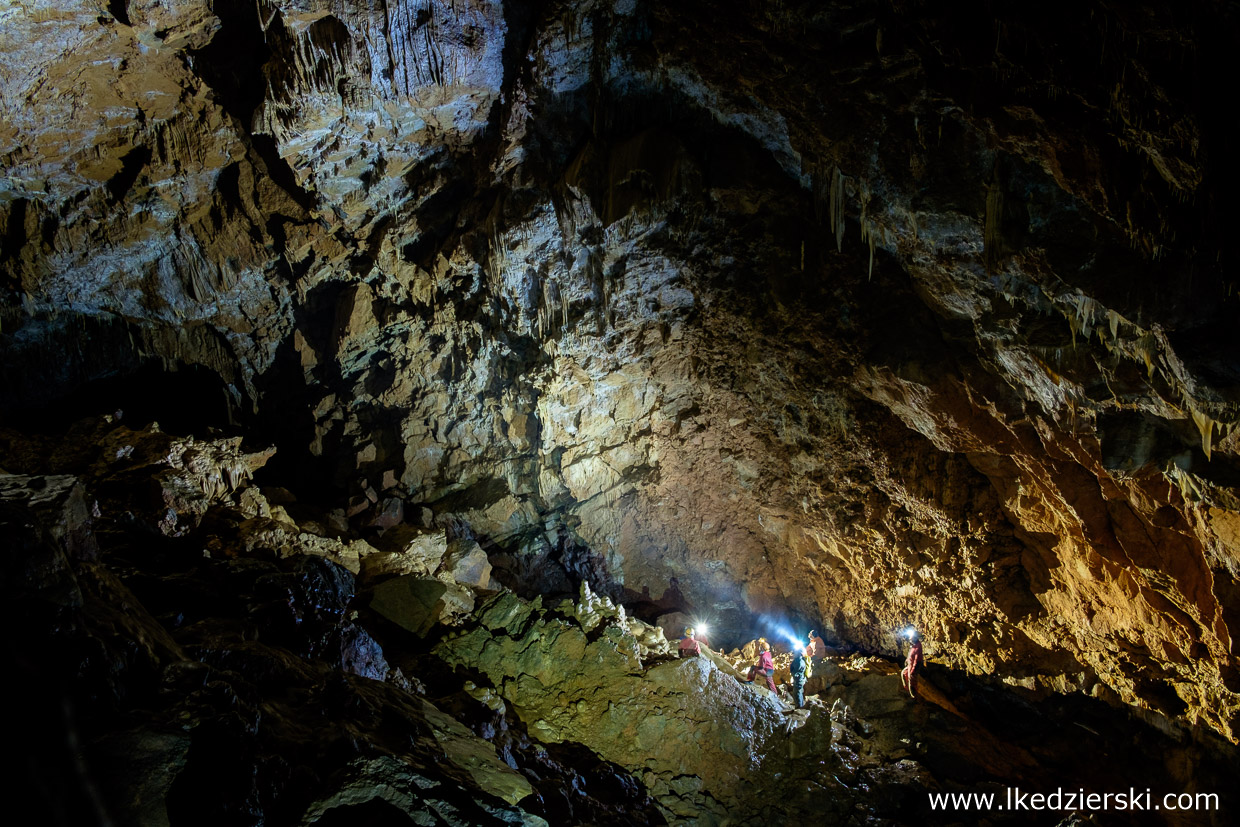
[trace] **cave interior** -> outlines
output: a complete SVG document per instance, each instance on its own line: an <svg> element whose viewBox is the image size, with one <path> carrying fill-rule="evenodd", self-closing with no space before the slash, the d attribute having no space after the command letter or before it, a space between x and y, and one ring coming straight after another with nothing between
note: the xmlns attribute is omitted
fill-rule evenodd
<svg viewBox="0 0 1240 827"><path fill-rule="evenodd" d="M1234 825L1240 733L1240 396L1233 101L1240 12L1235 2L816 0L534 0L21 0L0 10L0 578L19 769L7 783L54 827L736 824L764 818L846 824ZM925 647L915 698L901 678L914 629ZM772 646L775 692L747 678L765 640ZM811 630L822 638L803 680L790 671ZM687 626L705 645L697 657L677 656Z"/></svg>

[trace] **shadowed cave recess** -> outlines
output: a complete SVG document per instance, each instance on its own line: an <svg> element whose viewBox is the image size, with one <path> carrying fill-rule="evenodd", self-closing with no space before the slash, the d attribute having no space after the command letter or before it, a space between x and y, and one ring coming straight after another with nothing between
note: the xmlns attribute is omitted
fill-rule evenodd
<svg viewBox="0 0 1240 827"><path fill-rule="evenodd" d="M816 824L1234 825L1240 719L1240 411L1233 83L1240 17L1234 2L1048 2L512 0L28 0L0 10L0 587L18 769L6 781L41 824L70 826L735 825L758 819ZM789 662L811 629L826 641L796 708ZM742 679L762 637L773 644L777 693ZM918 698L900 685L910 627L925 641ZM686 625L708 640L701 657L676 657Z"/></svg>

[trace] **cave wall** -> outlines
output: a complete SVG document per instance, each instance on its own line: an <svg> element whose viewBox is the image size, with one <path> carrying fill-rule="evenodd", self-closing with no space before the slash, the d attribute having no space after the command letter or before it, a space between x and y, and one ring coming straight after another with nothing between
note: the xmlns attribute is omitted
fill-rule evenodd
<svg viewBox="0 0 1240 827"><path fill-rule="evenodd" d="M298 493L346 508L354 532L376 532L395 503L483 544L501 581L525 593L574 591L580 579L634 606L705 613L736 629L765 612L819 624L841 641L893 652L895 631L912 621L925 631L935 660L1039 691L1084 691L1236 735L1240 682L1233 631L1240 622L1234 316L1230 184L1235 178L1217 102L1237 24L1226 4L1202 2L1180 11L1092 2L1000 11L978 2L941 9L906 3L516 3L420 0L368 4L300 2L34 3L5 12L0 80L0 250L5 417L34 419L117 378L208 372L235 428L279 448L273 466Z"/></svg>

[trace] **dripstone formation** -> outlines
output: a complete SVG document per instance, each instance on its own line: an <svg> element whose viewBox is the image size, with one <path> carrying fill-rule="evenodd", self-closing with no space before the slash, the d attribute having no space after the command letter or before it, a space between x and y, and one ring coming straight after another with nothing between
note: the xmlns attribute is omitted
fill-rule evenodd
<svg viewBox="0 0 1240 827"><path fill-rule="evenodd" d="M925 792L1010 784L1147 784L1222 794L1240 730L1240 408L1230 97L1240 22L1231 4L1060 3L1012 7L976 2L564 2L241 0L33 1L0 10L0 497L11 656L45 744L26 773L60 823L209 824L460 823L706 823L829 812L844 824L924 818ZM675 661L662 631L706 619L726 649L783 626L822 632L838 655L805 714L738 681L724 660ZM892 664L909 624L928 641L927 702L907 705ZM1075 732L1038 742L1020 718Z"/></svg>

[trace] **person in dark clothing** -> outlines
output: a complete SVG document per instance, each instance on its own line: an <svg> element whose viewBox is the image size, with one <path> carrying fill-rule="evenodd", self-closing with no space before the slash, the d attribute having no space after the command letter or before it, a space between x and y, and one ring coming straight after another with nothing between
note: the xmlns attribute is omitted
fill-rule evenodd
<svg viewBox="0 0 1240 827"><path fill-rule="evenodd" d="M796 709L804 708L804 687L807 675L806 663L808 656L807 651L794 652L790 667L794 700Z"/></svg>
<svg viewBox="0 0 1240 827"><path fill-rule="evenodd" d="M902 686L909 691L910 698L917 699L916 689L918 680L917 675L917 670L925 665L923 649L919 635L915 630L911 630L908 634L911 643L911 647L906 660L906 665L901 672Z"/></svg>

